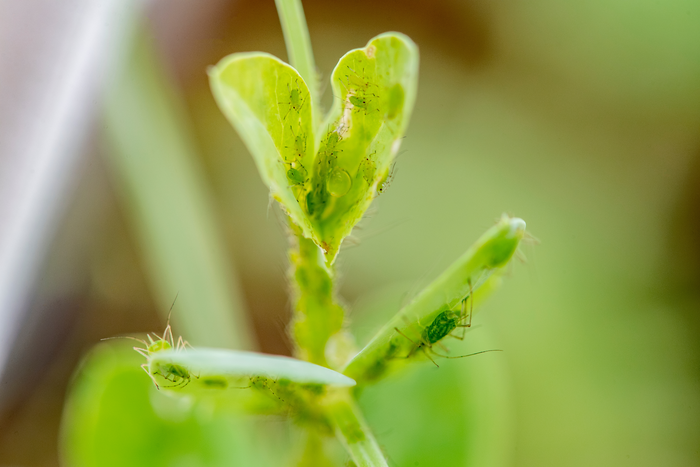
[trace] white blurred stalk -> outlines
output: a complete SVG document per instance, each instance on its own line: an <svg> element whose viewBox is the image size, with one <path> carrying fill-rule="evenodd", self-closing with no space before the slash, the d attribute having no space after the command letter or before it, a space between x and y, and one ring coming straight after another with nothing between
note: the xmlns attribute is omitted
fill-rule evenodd
<svg viewBox="0 0 700 467"><path fill-rule="evenodd" d="M106 65L114 56L114 46L119 43L119 35L127 31L126 22L132 1L120 0L26 0L13 2L7 1L0 2L0 130L0 376L4 368L24 311L27 307L33 286L79 170L84 143L89 134Z"/></svg>

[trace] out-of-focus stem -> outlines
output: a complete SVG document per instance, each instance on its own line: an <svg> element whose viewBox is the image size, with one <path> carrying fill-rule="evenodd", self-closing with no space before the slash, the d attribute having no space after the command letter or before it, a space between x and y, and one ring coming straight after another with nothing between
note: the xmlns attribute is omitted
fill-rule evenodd
<svg viewBox="0 0 700 467"><path fill-rule="evenodd" d="M343 445L358 467L379 467L388 466L385 458L371 431L364 420L350 393L346 392L329 406L328 413L334 425L336 436Z"/></svg>
<svg viewBox="0 0 700 467"><path fill-rule="evenodd" d="M297 357L324 366L328 366L325 353L327 341L330 337L341 330L344 312L341 306L336 303L334 295L333 279L330 271L325 265L323 255L318 246L311 240L303 237L300 230L290 220L290 227L294 234L293 244L290 250L291 276L295 297L295 303L292 329L297 347L296 351Z"/></svg>
<svg viewBox="0 0 700 467"><path fill-rule="evenodd" d="M275 0L283 31L290 63L299 73L306 83L312 95L312 99L314 105L318 105L316 70L314 58L309 35L301 0Z"/></svg>

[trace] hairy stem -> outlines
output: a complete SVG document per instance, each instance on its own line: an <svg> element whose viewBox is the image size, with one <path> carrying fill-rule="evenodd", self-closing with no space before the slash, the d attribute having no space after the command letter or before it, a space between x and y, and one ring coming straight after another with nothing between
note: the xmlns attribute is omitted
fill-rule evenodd
<svg viewBox="0 0 700 467"><path fill-rule="evenodd" d="M295 243L290 250L291 275L296 299L292 328L297 347L296 352L299 358L324 366L328 366L325 352L328 339L341 330L342 326L344 313L342 307L336 303L334 295L333 279L330 271L325 265L322 252L312 240L303 237L299 228L290 222L291 228L295 235Z"/></svg>

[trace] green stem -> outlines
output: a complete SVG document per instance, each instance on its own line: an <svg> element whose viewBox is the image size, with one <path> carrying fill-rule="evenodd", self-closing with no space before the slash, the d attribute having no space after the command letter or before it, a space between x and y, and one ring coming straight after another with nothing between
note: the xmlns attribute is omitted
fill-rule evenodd
<svg viewBox="0 0 700 467"><path fill-rule="evenodd" d="M323 255L318 246L311 240L303 237L300 229L290 221L290 227L294 234L295 243L290 250L291 273L295 287L296 301L292 329L297 347L296 351L297 357L322 366L328 366L325 352L327 343L330 337L340 331L343 323L344 311L335 301L333 279L330 271L325 265Z"/></svg>
<svg viewBox="0 0 700 467"><path fill-rule="evenodd" d="M328 413L335 427L336 436L351 456L357 467L377 467L388 466L385 458L371 431L364 420L361 413L349 393L345 392L344 396L335 401L328 408Z"/></svg>
<svg viewBox="0 0 700 467"><path fill-rule="evenodd" d="M275 0L283 31L290 63L299 73L307 85L312 96L312 100L315 106L318 105L317 84L317 79L316 68L309 35L301 0Z"/></svg>

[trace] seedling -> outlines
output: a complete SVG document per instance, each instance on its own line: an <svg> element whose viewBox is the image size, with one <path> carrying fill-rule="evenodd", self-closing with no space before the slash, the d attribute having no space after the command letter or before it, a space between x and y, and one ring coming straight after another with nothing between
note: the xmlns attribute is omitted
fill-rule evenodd
<svg viewBox="0 0 700 467"><path fill-rule="evenodd" d="M234 53L209 70L212 88L219 106L236 129L254 158L264 183L271 189L271 198L280 202L289 220L290 244L290 279L294 295L294 316L289 328L296 358L221 349L192 348L181 336L175 341L169 320L162 335L150 334L134 349L148 360L141 367L159 389L159 377L170 383L162 386L177 394L238 400L261 393L266 407L245 407L251 414L269 413L270 406L277 413L289 414L314 433L338 437L356 465L386 467L386 460L354 400L353 386L379 382L393 358L410 359L419 349L438 367L433 357L463 358L492 350L452 357L435 351L449 335L462 340L471 324L474 292L508 264L525 232L523 220L505 216L451 266L391 319L358 353L348 331L343 308L336 294L337 275L333 265L341 245L376 197L388 188L394 174L393 163L409 121L417 91L418 49L408 37L398 33L385 33L370 40L366 46L344 54L331 75L332 93L342 95L323 116L315 88L316 71L299 2L278 1L292 66L266 53ZM310 461L300 465L319 465Z"/></svg>

